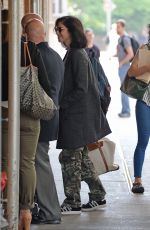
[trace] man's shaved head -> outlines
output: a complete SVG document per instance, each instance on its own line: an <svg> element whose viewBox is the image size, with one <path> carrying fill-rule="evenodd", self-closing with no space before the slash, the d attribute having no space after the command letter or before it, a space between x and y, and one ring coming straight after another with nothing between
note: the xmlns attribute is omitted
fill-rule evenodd
<svg viewBox="0 0 150 230"><path fill-rule="evenodd" d="M24 29L29 22L33 19L34 19L34 18L39 20L43 22L43 18L38 14L32 13L29 13L25 14L22 18L21 23L23 31L23 35L25 33Z"/></svg>
<svg viewBox="0 0 150 230"><path fill-rule="evenodd" d="M33 18L33 19L26 24L25 28L25 32L27 35L28 40L38 44L39 42L44 41L45 37L45 30L43 22L41 20Z"/></svg>

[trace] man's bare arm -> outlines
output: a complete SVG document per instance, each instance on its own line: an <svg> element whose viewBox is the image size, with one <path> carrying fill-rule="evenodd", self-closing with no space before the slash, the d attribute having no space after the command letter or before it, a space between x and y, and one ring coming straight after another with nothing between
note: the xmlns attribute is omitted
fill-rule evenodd
<svg viewBox="0 0 150 230"><path fill-rule="evenodd" d="M134 54L131 46L130 45L127 49L126 47L126 54L125 58L120 61L119 63L119 67L120 67L124 64L128 63L130 60L131 59L134 57Z"/></svg>

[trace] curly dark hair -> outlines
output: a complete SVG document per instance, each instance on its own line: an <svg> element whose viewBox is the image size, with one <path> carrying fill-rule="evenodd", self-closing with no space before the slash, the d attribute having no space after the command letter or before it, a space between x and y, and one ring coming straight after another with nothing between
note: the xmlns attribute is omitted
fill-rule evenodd
<svg viewBox="0 0 150 230"><path fill-rule="evenodd" d="M58 18L55 23L55 30L57 30L58 24L61 23L66 27L67 27L68 30L71 35L72 41L70 45L71 48L85 48L87 44L87 41L84 33L84 29L82 24L81 21L77 18L73 16L64 16L59 18Z"/></svg>

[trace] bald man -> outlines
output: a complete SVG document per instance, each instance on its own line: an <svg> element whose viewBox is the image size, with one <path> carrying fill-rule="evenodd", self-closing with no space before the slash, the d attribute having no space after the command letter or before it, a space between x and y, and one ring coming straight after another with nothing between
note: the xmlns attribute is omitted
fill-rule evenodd
<svg viewBox="0 0 150 230"><path fill-rule="evenodd" d="M25 28L28 23L35 18L36 19L37 19L43 22L43 18L38 14L32 13L28 13L24 15L21 20L22 31L22 35L26 34L25 33Z"/></svg>
<svg viewBox="0 0 150 230"><path fill-rule="evenodd" d="M41 128L38 146L37 149L35 167L36 165L37 180L36 197L38 205L40 209L38 216L33 215L32 223L37 224L55 224L60 223L61 219L60 205L59 205L57 193L48 155L49 146L49 142L57 139L59 120L59 112L57 112L55 116L52 120L48 121L41 121ZM43 22L37 19L34 19L28 23L25 28L27 35L28 40L34 42L37 46L40 52L47 71L48 77L50 84L50 94L56 106L59 107L59 102L61 94L63 83L64 65L62 60L58 54L54 50L48 46L48 42L45 41L45 31Z"/></svg>

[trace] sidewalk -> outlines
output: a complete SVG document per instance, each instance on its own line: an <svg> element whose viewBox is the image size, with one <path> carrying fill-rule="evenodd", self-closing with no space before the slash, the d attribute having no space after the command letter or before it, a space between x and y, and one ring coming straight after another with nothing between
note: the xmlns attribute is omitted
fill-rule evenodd
<svg viewBox="0 0 150 230"><path fill-rule="evenodd" d="M148 147L143 172L143 183L145 186L145 191L144 195L135 195L130 192L133 175L132 161L134 148L135 148L137 137L134 110L135 101L131 99L132 114L131 118L124 119L118 118L117 114L120 112L120 100L119 81L117 77L117 63L115 59L110 61L106 59L102 59L102 63L107 74L112 88L112 102L107 116L113 133L108 137L115 141L117 148L114 162L120 164L120 170L115 172L110 172L101 176L100 177L107 193L106 199L107 201L107 207L98 211L87 213L83 212L79 215L63 216L61 225L32 225L31 230L96 230L145 230L150 229L150 185L149 180L150 148L150 144ZM59 165L58 159L59 151L55 149L55 142L53 142L50 152L50 159L54 174L59 198L61 204L64 198L63 187L60 164ZM87 186L83 181L81 191L81 198L83 203L88 201L88 188Z"/></svg>

